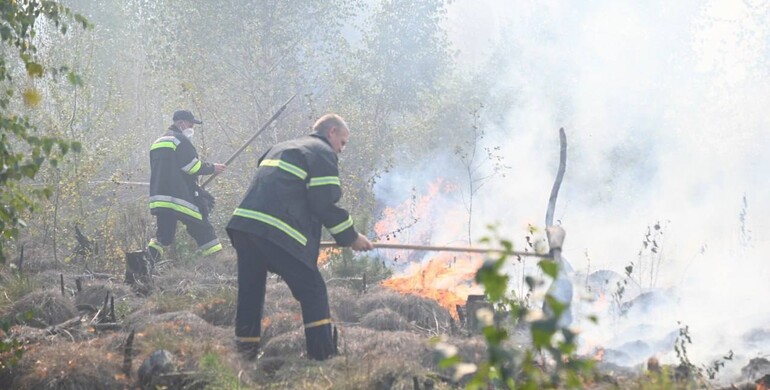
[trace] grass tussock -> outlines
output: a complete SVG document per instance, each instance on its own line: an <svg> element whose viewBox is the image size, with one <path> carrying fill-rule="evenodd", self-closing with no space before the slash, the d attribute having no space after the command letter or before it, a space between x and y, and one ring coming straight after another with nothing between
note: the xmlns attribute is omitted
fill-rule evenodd
<svg viewBox="0 0 770 390"><path fill-rule="evenodd" d="M10 369L13 373L11 383L0 383L0 387L11 389L29 389L94 390L126 388L131 382L130 378L121 371L121 366L123 358L119 351L104 348L104 343L100 342L84 343L72 343L62 338L51 343L32 345L27 348L21 360Z"/></svg>
<svg viewBox="0 0 770 390"><path fill-rule="evenodd" d="M86 305L99 309L103 304L106 296L113 297L116 301L120 302L122 299L132 297L135 295L127 285L115 283L106 283L98 281L92 281L88 282L84 282L82 290L74 295L76 306Z"/></svg>
<svg viewBox="0 0 770 390"><path fill-rule="evenodd" d="M194 313L212 325L223 326L233 326L235 321L237 297L237 289L232 287L226 286L214 290L208 293L200 299L198 303L194 305Z"/></svg>
<svg viewBox="0 0 770 390"><path fill-rule="evenodd" d="M361 325L374 330L387 331L404 331L412 328L408 322L399 314L387 308L380 308L382 309L377 309L365 314L361 320Z"/></svg>
<svg viewBox="0 0 770 390"><path fill-rule="evenodd" d="M435 301L430 299L414 295L406 295L384 288L377 288L361 297L359 303L362 313L368 313L378 309L387 308L399 314L407 321L422 329L429 330L434 330L439 332L450 327L451 316L449 312Z"/></svg>
<svg viewBox="0 0 770 390"><path fill-rule="evenodd" d="M39 328L43 328L61 323L78 315L78 313L72 300L66 297L62 297L58 291L54 291L35 291L24 296L14 303L2 316L2 320L8 323L15 324L22 324Z"/></svg>

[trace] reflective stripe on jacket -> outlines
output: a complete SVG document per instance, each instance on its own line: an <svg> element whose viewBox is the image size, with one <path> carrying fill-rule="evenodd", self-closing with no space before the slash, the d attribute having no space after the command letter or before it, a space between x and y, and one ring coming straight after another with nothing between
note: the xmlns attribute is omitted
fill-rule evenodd
<svg viewBox="0 0 770 390"><path fill-rule="evenodd" d="M213 164L201 161L195 148L179 129L172 125L167 132L153 143L150 149L151 170L149 207L153 215L160 213L172 213L183 219L203 220L203 216L197 204L194 192L197 187L197 176L215 173Z"/></svg>
<svg viewBox="0 0 770 390"><path fill-rule="evenodd" d="M316 267L321 235L321 226L325 226L339 245L350 246L358 236L349 213L335 204L342 198L337 162L337 156L325 138L315 133L301 138L277 144L262 156L248 192L228 223L227 229L246 232L268 239L311 267Z"/></svg>

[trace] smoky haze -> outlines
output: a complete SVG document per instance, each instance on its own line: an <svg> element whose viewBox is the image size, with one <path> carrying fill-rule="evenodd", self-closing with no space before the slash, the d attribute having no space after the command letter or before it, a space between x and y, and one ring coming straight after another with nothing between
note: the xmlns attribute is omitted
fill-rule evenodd
<svg viewBox="0 0 770 390"><path fill-rule="evenodd" d="M409 1L329 0L191 2L70 0L65 3L94 23L92 31L71 30L61 41L40 39L40 51L54 63L68 63L83 79L84 87L76 89L38 80L46 107L27 110L40 129L82 142L83 150L72 163L41 171L35 181L61 189L31 217L18 246L45 253L69 251L74 225L105 246L94 270L122 265L125 251L143 249L152 234L146 187L117 186L112 181L143 182L149 178L148 149L169 125L174 110L188 108L205 122L195 130L194 142L203 159L220 163L237 150L290 96L297 95L275 126L268 129L209 187L218 200L211 218L220 234L247 187L259 158L273 143L306 134L314 120L325 112L339 112L351 126L351 140L340 160L345 205L362 231L385 220L384 208L406 211L376 239L396 230L399 240L416 244L465 245L489 234L487 224L498 223L501 235L526 250L529 225L541 229L558 162L558 128L565 128L569 147L566 173L554 216L566 230L565 254L574 270L576 326L582 330L581 353L605 346L608 360L632 366L651 356L674 362L671 335L686 325L694 343L687 348L694 363L704 365L733 349L737 357L726 366L733 374L751 358L768 353L770 312L767 294L770 188L767 184L770 108L770 2L757 0L608 1L430 0ZM510 265L516 290L522 292L521 274L534 271L534 259ZM628 278L627 290L615 303L635 303L623 317L612 306L618 283ZM599 315L598 327L584 320L590 313ZM534 233L535 246L542 245L542 233ZM399 260L396 271L409 268ZM633 263L631 276L623 270Z"/></svg>
<svg viewBox="0 0 770 390"><path fill-rule="evenodd" d="M583 350L599 345L615 351L608 358L627 365L642 363L649 356L677 362L671 346L679 328L687 326L693 341L687 350L695 365L706 365L733 350L737 356L725 366L733 376L750 358L767 355L770 311L766 284L770 269L767 259L770 187L767 183L769 134L770 1L590 2L467 1L455 1L448 9L446 25L462 70L495 80L480 100L484 147L500 146L500 154L511 169L486 181L474 196L473 239L489 234L485 225L496 220L505 234L523 248L527 224L542 226L548 197L558 163L558 128L565 127L569 144L566 176L560 192L555 215L568 232L564 250L575 271L577 326L583 330ZM376 188L385 204L396 204L408 195L394 196L394 189L419 188L441 176L457 180L459 191L444 195L460 210L466 210L468 193L461 169L447 167L460 165L449 140L440 157L395 171ZM623 302L649 292L650 304L638 304L622 318L604 306L582 300L595 294L583 290L589 284L586 274L601 270L612 271L622 279L625 267L633 262L634 268ZM435 244L463 241L457 232L442 234L441 223L433 224ZM583 320L590 312L600 315L598 327ZM611 279L604 287L609 299L619 279ZM491 173L490 163L481 172Z"/></svg>

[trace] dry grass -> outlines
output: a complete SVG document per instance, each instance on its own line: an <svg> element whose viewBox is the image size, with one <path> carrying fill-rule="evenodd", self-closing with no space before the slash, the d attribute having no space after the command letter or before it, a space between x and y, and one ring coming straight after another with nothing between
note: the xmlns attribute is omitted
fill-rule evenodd
<svg viewBox="0 0 770 390"><path fill-rule="evenodd" d="M130 378L121 372L122 356L120 351L105 347L108 336L101 340L96 340L86 343L73 343L60 338L50 343L44 343L32 345L27 348L20 362L12 368L9 383L0 383L0 387L10 389L61 389L96 390L126 388L131 382Z"/></svg>
<svg viewBox="0 0 770 390"><path fill-rule="evenodd" d="M237 297L237 290L235 287L225 286L213 290L205 294L194 307L194 312L212 325L223 326L233 326L235 321Z"/></svg>
<svg viewBox="0 0 770 390"><path fill-rule="evenodd" d="M83 291L74 295L74 276L65 276L68 292L63 298L58 290L59 270L45 268L41 275L29 275L29 279L17 280L8 272L2 274L0 289L15 297L12 303L7 297L3 318L12 319L32 311L34 320L20 321L6 337L21 340L27 348L19 363L10 370L0 371L0 388L41 389L87 389L138 388L138 367L154 352L163 349L173 354L177 370L191 373L186 383L208 388L281 389L414 389L416 382L419 388L452 389L459 387L446 379L449 373L439 368L431 342L435 336L445 337L456 347L463 361L479 363L486 357L487 347L481 336L464 337L450 334L450 313L433 300L374 287L366 293L336 285L328 287L332 317L339 330L339 355L323 363L305 359L305 341L300 307L283 281L270 277L267 287L263 322L261 357L253 363L240 361L233 340L233 326L237 293L234 258L222 255L215 258L166 264L155 281L151 296L141 297L120 283L92 280L85 282ZM66 334L52 335L40 328L76 317L75 303L100 307L108 293L115 296L116 311L123 313L121 330L97 331L81 325L75 338ZM625 383L635 388L657 389L662 387L644 387L649 379L618 381L595 380L589 388L623 388ZM133 330L135 334L132 367L127 376L122 373L123 352L126 336ZM528 343L520 329L511 329L510 347Z"/></svg>
<svg viewBox="0 0 770 390"><path fill-rule="evenodd" d="M380 308L365 314L361 321L361 325L374 330L387 331L404 331L412 328L408 322L399 314L387 308Z"/></svg>
<svg viewBox="0 0 770 390"><path fill-rule="evenodd" d="M262 322L262 342L266 343L271 339L277 336L290 332L303 330L303 325L301 315L295 312L286 312L282 313L277 313L270 317L265 317Z"/></svg>
<svg viewBox="0 0 770 390"><path fill-rule="evenodd" d="M72 300L66 297L62 297L58 291L54 291L38 291L27 294L12 305L2 316L3 320L15 324L23 324L39 328L43 328L61 323L78 315L78 313Z"/></svg>
<svg viewBox="0 0 770 390"><path fill-rule="evenodd" d="M109 295L117 301L125 298L132 297L135 295L128 286L121 284L97 281L90 281L86 282L83 282L83 290L75 294L75 302L76 306L84 305L88 305L99 309L103 304L105 297Z"/></svg>
<svg viewBox="0 0 770 390"><path fill-rule="evenodd" d="M305 354L305 341L304 330L298 330L300 329L276 335L263 343L261 350L264 354L263 356L268 358L275 357L295 357L299 358Z"/></svg>
<svg viewBox="0 0 770 390"><path fill-rule="evenodd" d="M346 323L356 323L360 321L362 314L360 306L361 295L357 292L344 287L335 286L333 287L328 287L329 303L332 316L337 322Z"/></svg>
<svg viewBox="0 0 770 390"><path fill-rule="evenodd" d="M383 288L376 288L363 296L359 302L362 313L368 313L378 309L387 308L399 314L407 321L426 331L432 331L438 333L450 328L451 317L448 311L441 306L435 301L414 295L405 295Z"/></svg>

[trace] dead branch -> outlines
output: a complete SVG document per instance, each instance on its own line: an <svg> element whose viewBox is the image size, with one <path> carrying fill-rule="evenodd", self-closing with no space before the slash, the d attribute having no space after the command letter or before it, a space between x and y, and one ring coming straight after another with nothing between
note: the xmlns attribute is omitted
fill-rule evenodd
<svg viewBox="0 0 770 390"><path fill-rule="evenodd" d="M81 316L77 316L63 322L59 324L48 327L46 330L50 335L55 335L66 332L68 328L73 328L80 325L82 317Z"/></svg>
<svg viewBox="0 0 770 390"><path fill-rule="evenodd" d="M566 136L564 128L560 128L559 132L560 138L560 160L556 178L550 194L546 216L546 227L553 226L553 217L558 194L566 169L566 151L567 145L566 140Z"/></svg>

